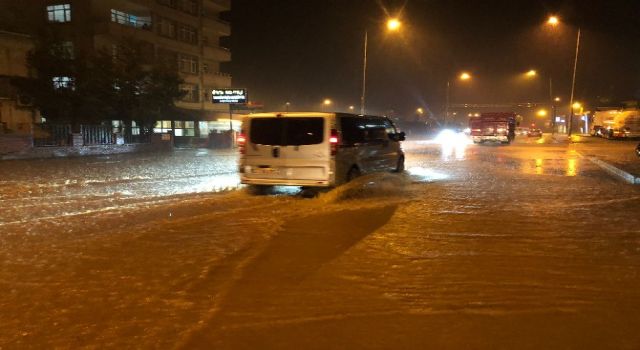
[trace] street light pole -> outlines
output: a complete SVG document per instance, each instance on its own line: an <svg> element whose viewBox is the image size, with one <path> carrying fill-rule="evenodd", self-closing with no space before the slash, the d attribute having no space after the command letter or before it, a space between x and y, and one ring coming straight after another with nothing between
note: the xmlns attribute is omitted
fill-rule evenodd
<svg viewBox="0 0 640 350"><path fill-rule="evenodd" d="M556 107L554 102L553 93L553 87L552 78L553 77L549 76L549 102L552 110L551 117L552 118L550 124L552 130L552 134L555 134L555 129L556 111Z"/></svg>
<svg viewBox="0 0 640 350"><path fill-rule="evenodd" d="M572 124L574 115L573 106L574 93L575 87L576 73L579 54L579 50L581 34L581 28L578 28L578 32L577 36L575 56L573 71L572 83L569 108L570 106L570 115L568 123L568 136L570 137L572 133Z"/></svg>
<svg viewBox="0 0 640 350"><path fill-rule="evenodd" d="M360 112L363 116L366 111L366 84L367 62L367 56L368 36L368 32L369 31L365 30L364 37L363 62L363 68L362 75L363 73L362 83L362 87ZM396 31L400 29L401 23L398 19L394 18L387 19L387 31Z"/></svg>
<svg viewBox="0 0 640 350"><path fill-rule="evenodd" d="M366 86L366 82L367 60L367 51L368 39L368 35L367 31L365 31L364 38L364 43L363 64L363 71L362 88L361 101L360 112L363 116L365 113L365 102Z"/></svg>
<svg viewBox="0 0 640 350"><path fill-rule="evenodd" d="M446 87L446 98L445 113L443 123L443 127L446 127L446 123L449 115L450 97L450 82L448 79Z"/></svg>

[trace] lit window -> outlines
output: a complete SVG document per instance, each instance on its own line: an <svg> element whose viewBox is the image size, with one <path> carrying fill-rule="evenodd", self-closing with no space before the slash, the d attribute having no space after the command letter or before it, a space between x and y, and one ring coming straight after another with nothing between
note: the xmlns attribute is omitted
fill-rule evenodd
<svg viewBox="0 0 640 350"><path fill-rule="evenodd" d="M174 121L175 129L175 136L195 136L195 122L193 121Z"/></svg>
<svg viewBox="0 0 640 350"><path fill-rule="evenodd" d="M154 133L167 133L172 131L171 121L169 120L163 120L159 121L156 121L154 128Z"/></svg>
<svg viewBox="0 0 640 350"><path fill-rule="evenodd" d="M62 76L60 77L53 77L52 79L53 83L53 87L56 89L61 89L66 88L66 89L70 88L73 89L73 79L70 77Z"/></svg>
<svg viewBox="0 0 640 350"><path fill-rule="evenodd" d="M138 28L147 29L151 29L151 21L150 17L146 17L138 16L132 14L117 10L111 8L111 21L117 23Z"/></svg>
<svg viewBox="0 0 640 350"><path fill-rule="evenodd" d="M59 5L53 5L47 6L47 14L49 22L71 22L71 4L61 4Z"/></svg>

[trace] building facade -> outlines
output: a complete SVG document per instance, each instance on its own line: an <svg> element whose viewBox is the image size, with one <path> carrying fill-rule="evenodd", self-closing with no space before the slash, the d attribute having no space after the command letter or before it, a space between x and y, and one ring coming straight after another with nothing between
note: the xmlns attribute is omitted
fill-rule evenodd
<svg viewBox="0 0 640 350"><path fill-rule="evenodd" d="M69 54L80 60L84 55L97 50L105 50L117 55L119 43L125 40L135 40L146 54L173 60L184 82L181 88L186 93L181 101L176 102L176 112L157 121L154 130L159 133L172 132L178 142L188 143L207 138L210 132L214 131L219 118L228 118L228 105L212 104L211 99L211 89L231 87L231 75L222 72L221 65L231 60L230 50L221 46L220 40L231 35L230 24L220 19L222 14L230 10L230 0L37 0L24 5L28 15L39 19L37 26L43 26L56 34ZM37 28L28 28L27 31L37 32ZM114 128L119 127L118 121L113 121ZM63 80L57 84L66 84Z"/></svg>
<svg viewBox="0 0 640 350"><path fill-rule="evenodd" d="M0 133L5 134L18 134L22 135L31 133L31 126L39 117L37 112L32 106L29 99L25 96L20 95L16 89L11 85L11 80L15 78L25 78L30 76L30 72L27 66L27 57L28 53L34 46L33 39L27 34L4 31L0 31Z"/></svg>

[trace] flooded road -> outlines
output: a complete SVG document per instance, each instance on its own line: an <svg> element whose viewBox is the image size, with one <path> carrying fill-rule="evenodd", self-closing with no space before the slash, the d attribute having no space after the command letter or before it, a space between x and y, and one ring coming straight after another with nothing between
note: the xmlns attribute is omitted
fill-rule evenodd
<svg viewBox="0 0 640 350"><path fill-rule="evenodd" d="M292 191L256 197L242 189L220 192L198 185L233 172L236 160L232 154L198 156L198 150L182 151L156 163L152 158L120 176L90 174L106 184L73 186L41 167L41 188L31 183L25 170L6 171L2 189L3 210L14 210L0 221L0 288L9 292L0 295L0 348L31 347L134 347L239 349L326 348L553 349L638 349L640 345L640 189L611 177L566 145L522 139L512 146L440 144L429 141L405 143L408 170L403 174L374 174L306 200ZM36 193L28 195L14 188L20 184ZM97 168L111 168L98 160ZM218 172L207 175L209 165ZM115 163L135 165L134 160Z"/></svg>

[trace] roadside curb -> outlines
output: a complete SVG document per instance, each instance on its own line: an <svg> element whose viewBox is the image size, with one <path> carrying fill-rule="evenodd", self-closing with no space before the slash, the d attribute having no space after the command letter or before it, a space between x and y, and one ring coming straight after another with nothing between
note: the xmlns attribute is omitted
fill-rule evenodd
<svg viewBox="0 0 640 350"><path fill-rule="evenodd" d="M619 177L628 183L636 185L640 185L640 177L638 177L621 169L610 164L595 157L590 157L592 156L587 157L579 153L578 153L582 158L586 158L593 163L597 165L609 173Z"/></svg>

